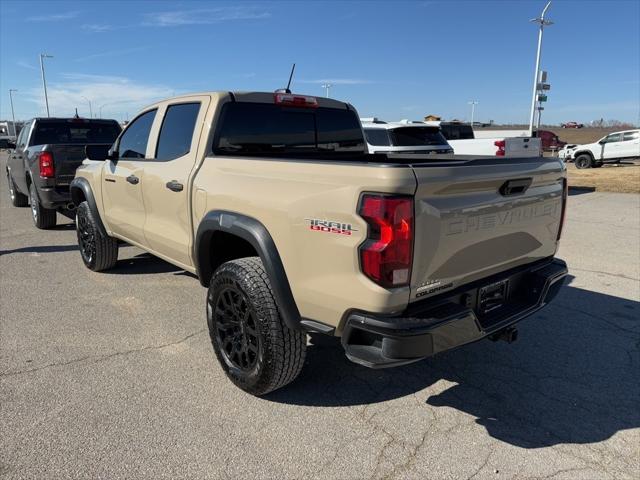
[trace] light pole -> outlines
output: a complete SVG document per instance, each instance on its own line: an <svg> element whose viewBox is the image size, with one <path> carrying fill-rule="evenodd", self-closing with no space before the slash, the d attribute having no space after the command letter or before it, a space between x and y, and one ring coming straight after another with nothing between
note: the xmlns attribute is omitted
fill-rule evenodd
<svg viewBox="0 0 640 480"><path fill-rule="evenodd" d="M93 118L92 108L92 104L90 100L86 97L85 96L81 96L81 98L85 99L88 102L90 111L90 118Z"/></svg>
<svg viewBox="0 0 640 480"><path fill-rule="evenodd" d="M47 91L45 75L44 64L43 58L53 58L53 56L46 54L41 53L40 56L40 62L42 78L44 93L46 108L47 113L47 117L49 117L50 116L49 109Z"/></svg>
<svg viewBox="0 0 640 480"><path fill-rule="evenodd" d="M471 105L471 126L473 127L474 122L475 106L480 102L473 100L471 101L469 101L468 104Z"/></svg>
<svg viewBox="0 0 640 480"><path fill-rule="evenodd" d="M16 89L9 89L10 99L11 108L13 124L13 136L17 138L17 133L15 119L14 108L13 104L12 93L19 91Z"/></svg>
<svg viewBox="0 0 640 480"><path fill-rule="evenodd" d="M542 42L544 26L552 25L554 23L544 18L547 11L551 4L550 0L544 8L540 17L530 20L531 22L539 24L539 30L536 60L534 76L533 89L531 104L531 108L529 130L529 136L533 136L533 127L535 115L537 91L538 91L538 82Z"/></svg>
<svg viewBox="0 0 640 480"><path fill-rule="evenodd" d="M329 98L329 91L330 89L333 85L329 83L326 83L322 85L323 86L321 87L326 89L326 98Z"/></svg>

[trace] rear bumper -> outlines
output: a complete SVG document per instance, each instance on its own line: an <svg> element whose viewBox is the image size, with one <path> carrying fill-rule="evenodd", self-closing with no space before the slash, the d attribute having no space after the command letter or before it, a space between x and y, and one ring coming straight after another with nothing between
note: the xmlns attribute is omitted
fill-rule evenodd
<svg viewBox="0 0 640 480"><path fill-rule="evenodd" d="M42 205L46 208L52 209L60 207L65 207L72 202L68 184L67 186L45 187L40 187L38 190L38 194Z"/></svg>
<svg viewBox="0 0 640 480"><path fill-rule="evenodd" d="M401 316L391 317L353 311L348 317L342 334L342 343L348 358L356 363L372 368L380 368L396 366L414 362L447 350L476 341L506 329L542 308L556 296L568 272L565 261L555 259L541 264L537 263L524 269L516 269L464 287L455 293L412 306ZM485 314L478 314L478 293L483 286L508 280L508 295L503 305Z"/></svg>

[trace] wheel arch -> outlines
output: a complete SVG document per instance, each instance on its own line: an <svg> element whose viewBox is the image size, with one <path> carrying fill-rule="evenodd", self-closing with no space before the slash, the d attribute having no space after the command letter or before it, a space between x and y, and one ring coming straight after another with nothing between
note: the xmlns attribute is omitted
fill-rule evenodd
<svg viewBox="0 0 640 480"><path fill-rule="evenodd" d="M592 161L596 160L595 159L595 157L593 153L589 150L579 150L581 151L576 151L573 155L574 161L578 156L582 155L586 155L590 156Z"/></svg>
<svg viewBox="0 0 640 480"><path fill-rule="evenodd" d="M82 177L75 177L70 184L70 192L72 201L77 208L83 201L86 201L96 221L98 228L103 236L107 237L108 235L100 216L95 199L95 198L88 180Z"/></svg>
<svg viewBox="0 0 640 480"><path fill-rule="evenodd" d="M217 234L241 239L239 251L247 254L249 245L255 255L259 256L263 264L271 284L276 303L286 325L293 329L300 329L300 314L294 299L283 264L274 241L265 226L254 218L233 212L218 210L208 212L204 217L198 227L193 249L193 256L200 283L207 288L217 265L229 260L242 257L227 254L223 248L212 248L215 243Z"/></svg>

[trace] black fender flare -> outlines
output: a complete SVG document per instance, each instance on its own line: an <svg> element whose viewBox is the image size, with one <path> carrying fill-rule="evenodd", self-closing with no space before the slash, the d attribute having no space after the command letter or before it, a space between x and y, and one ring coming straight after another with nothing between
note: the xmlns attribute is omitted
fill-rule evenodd
<svg viewBox="0 0 640 480"><path fill-rule="evenodd" d="M229 211L215 210L207 213L199 224L194 244L193 256L198 276L202 285L207 288L213 273L211 266L211 250L210 245L214 232L220 231L237 236L251 244L261 259L270 281L275 300L283 320L290 329L300 329L300 314L294 299L283 264L273 239L264 225L254 218Z"/></svg>
<svg viewBox="0 0 640 480"><path fill-rule="evenodd" d="M96 220L98 229L102 236L107 237L108 235L101 219L91 187L88 180L82 177L75 177L70 184L70 190L72 201L77 208L81 202L82 194L86 200L95 220Z"/></svg>

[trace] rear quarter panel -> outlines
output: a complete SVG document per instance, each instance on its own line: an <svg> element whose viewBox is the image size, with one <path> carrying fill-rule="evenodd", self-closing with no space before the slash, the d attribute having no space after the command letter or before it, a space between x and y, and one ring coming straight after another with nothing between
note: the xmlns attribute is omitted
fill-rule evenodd
<svg viewBox="0 0 640 480"><path fill-rule="evenodd" d="M272 236L282 260L298 309L303 317L336 326L347 310L352 308L380 312L397 312L405 308L409 298L409 288L387 290L378 286L360 273L358 247L366 237L367 225L355 212L362 192L382 192L411 194L415 193L415 176L409 167L387 167L294 161L283 161L238 157L206 156L194 180L194 193L193 224L196 229L205 214L213 210L225 210L240 213L254 218L263 224ZM325 220L350 224L353 231L348 235L311 230L311 219Z"/></svg>

